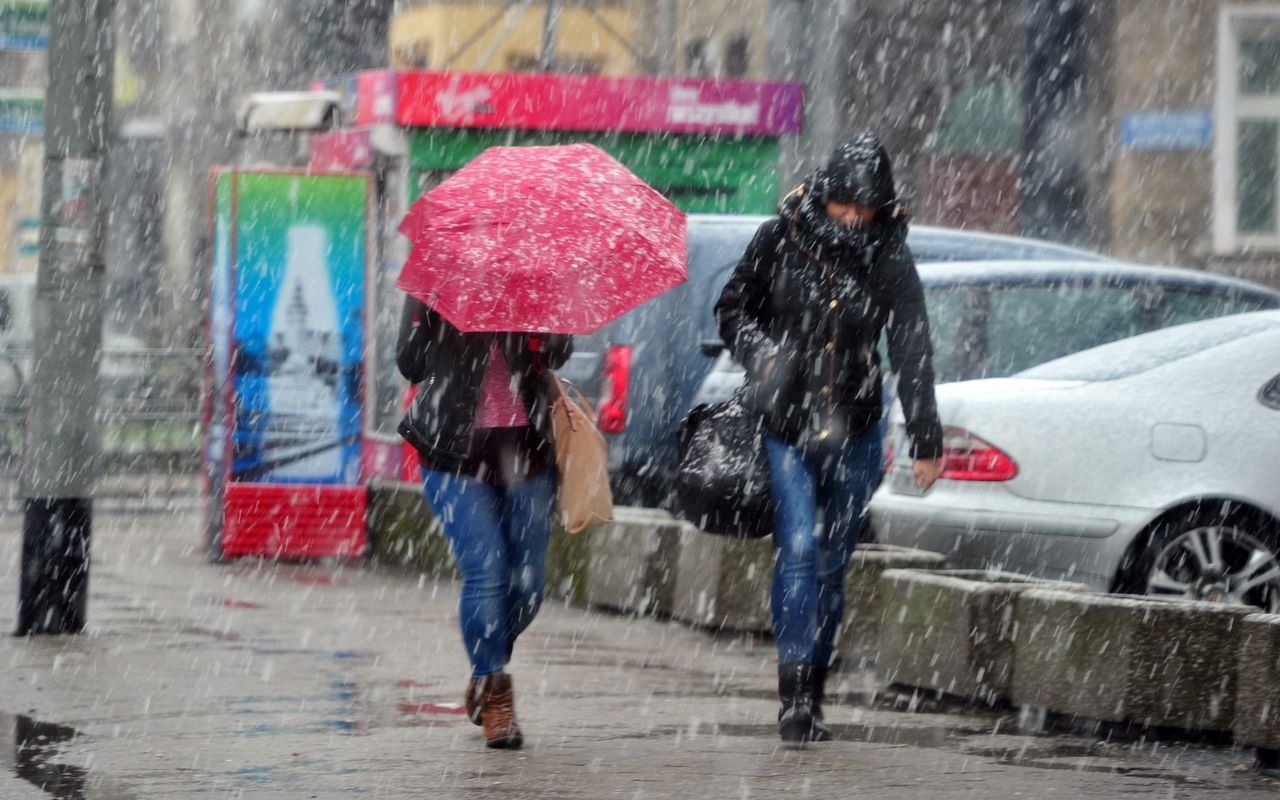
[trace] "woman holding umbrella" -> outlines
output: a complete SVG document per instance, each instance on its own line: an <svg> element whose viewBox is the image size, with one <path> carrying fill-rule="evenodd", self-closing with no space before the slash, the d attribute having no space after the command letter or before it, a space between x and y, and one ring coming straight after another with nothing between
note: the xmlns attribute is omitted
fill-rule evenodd
<svg viewBox="0 0 1280 800"><path fill-rule="evenodd" d="M402 374L420 388L398 431L419 451L426 500L441 523L463 578L460 611L463 638L473 670L463 702L470 721L483 725L487 747L519 748L523 741L515 715L513 685L505 669L518 637L535 617L543 596L547 551L555 507L553 451L545 437L548 407L544 371L562 366L572 352L571 336L551 335L463 333L420 300L408 297L404 307L397 348L397 364Z"/></svg>
<svg viewBox="0 0 1280 800"><path fill-rule="evenodd" d="M864 527L864 507L879 480L883 445L881 367L876 349L882 330L887 328L889 356L900 377L899 392L911 437L916 488L926 491L938 476L943 434L935 407L929 331L922 288L906 242L906 210L897 197L886 152L876 137L867 132L838 147L825 166L783 200L779 216L761 225L714 307L724 341L747 370L747 403L762 415L775 510L775 572L772 588L773 629L779 657L779 735L789 744L830 739L830 729L823 724L821 706L843 609L846 566Z"/></svg>
<svg viewBox="0 0 1280 800"><path fill-rule="evenodd" d="M399 228L413 247L396 286L408 293L398 337L397 365L419 391L399 427L400 434L419 452L426 500L443 527L462 576L460 611L463 639L472 668L464 703L469 719L483 726L487 746L519 748L523 738L515 716L512 680L505 671L517 639L535 617L543 597L548 542L556 512L556 462L550 441L549 416L557 379L548 372L565 364L572 352L571 334L592 332L629 309L684 280L685 218L671 203L597 147L583 144L554 147L493 147L415 202Z"/></svg>

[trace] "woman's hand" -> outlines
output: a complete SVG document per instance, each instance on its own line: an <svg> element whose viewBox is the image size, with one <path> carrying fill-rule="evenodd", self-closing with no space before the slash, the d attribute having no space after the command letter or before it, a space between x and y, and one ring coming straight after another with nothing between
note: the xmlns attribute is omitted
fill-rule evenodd
<svg viewBox="0 0 1280 800"><path fill-rule="evenodd" d="M916 459L913 464L913 473L916 488L922 493L927 491L937 480L940 472L940 459Z"/></svg>

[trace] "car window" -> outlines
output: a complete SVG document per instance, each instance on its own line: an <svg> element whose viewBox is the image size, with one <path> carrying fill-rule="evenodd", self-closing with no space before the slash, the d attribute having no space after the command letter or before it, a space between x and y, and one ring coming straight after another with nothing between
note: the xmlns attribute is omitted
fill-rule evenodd
<svg viewBox="0 0 1280 800"><path fill-rule="evenodd" d="M1092 283L1071 282L1052 285L993 286L990 295L987 334L987 362L989 376L1003 377L1055 358L1136 334L1141 330L1140 316L1143 305L1136 289L1128 286Z"/></svg>
<svg viewBox="0 0 1280 800"><path fill-rule="evenodd" d="M985 376L985 329L981 323L985 316L985 292L978 288L969 286L926 287L925 294L934 356L933 362L936 378L940 383L971 379Z"/></svg>
<svg viewBox="0 0 1280 800"><path fill-rule="evenodd" d="M721 290L745 251L755 233L756 228L742 225L709 225L690 229L689 239L688 272L690 282L694 284L702 306L699 315L702 338L716 338L718 334L713 309Z"/></svg>
<svg viewBox="0 0 1280 800"><path fill-rule="evenodd" d="M1278 325L1274 321L1245 316L1220 318L1210 321L1169 328L1098 347L1020 372L1017 377L1048 380L1073 380L1096 381L1114 380L1147 371L1202 352L1210 348L1275 329Z"/></svg>
<svg viewBox="0 0 1280 800"><path fill-rule="evenodd" d="M1262 297L1235 292L1216 291L1189 287L1166 287L1163 292L1162 304L1164 313L1164 324L1169 326L1240 313L1262 310L1276 307L1274 301L1269 302Z"/></svg>

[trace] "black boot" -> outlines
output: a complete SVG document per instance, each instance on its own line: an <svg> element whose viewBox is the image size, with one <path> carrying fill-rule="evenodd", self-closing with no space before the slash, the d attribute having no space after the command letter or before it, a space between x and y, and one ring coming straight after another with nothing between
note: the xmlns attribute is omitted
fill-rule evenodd
<svg viewBox="0 0 1280 800"><path fill-rule="evenodd" d="M780 736L785 745L798 746L814 740L813 691L813 666L807 662L795 661L779 664L779 694L781 705L778 724Z"/></svg>
<svg viewBox="0 0 1280 800"><path fill-rule="evenodd" d="M812 705L813 727L812 741L817 742L830 741L833 737L830 727L825 724L822 707L825 697L825 686L830 668L814 666L812 670Z"/></svg>

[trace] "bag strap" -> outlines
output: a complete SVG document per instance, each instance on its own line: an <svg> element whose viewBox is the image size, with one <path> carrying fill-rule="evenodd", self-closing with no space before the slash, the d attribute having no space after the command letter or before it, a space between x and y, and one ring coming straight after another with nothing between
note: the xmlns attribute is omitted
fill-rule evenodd
<svg viewBox="0 0 1280 800"><path fill-rule="evenodd" d="M596 410L578 387L571 382L561 377L553 371L548 369L549 379L555 387L556 395L552 400L553 405L562 399L566 401L576 400L579 407L587 416L589 422L594 425L597 418ZM574 402L567 402L566 407L572 426L574 414Z"/></svg>

